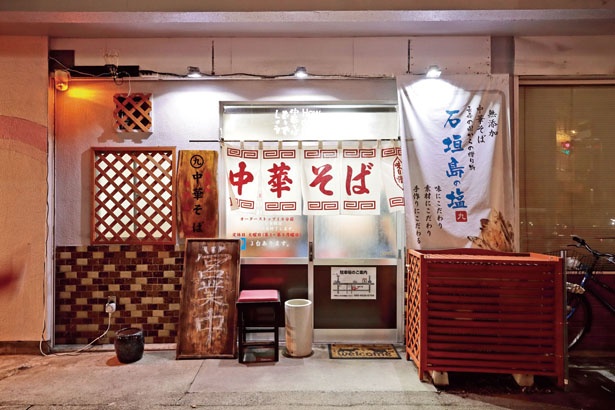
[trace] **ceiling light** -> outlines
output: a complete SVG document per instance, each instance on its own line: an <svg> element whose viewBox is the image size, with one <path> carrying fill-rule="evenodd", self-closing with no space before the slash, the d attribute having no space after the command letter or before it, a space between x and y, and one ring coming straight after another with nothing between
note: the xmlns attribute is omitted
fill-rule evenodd
<svg viewBox="0 0 615 410"><path fill-rule="evenodd" d="M203 77L203 75L200 71L199 67L189 66L188 69L187 77L192 78L199 78Z"/></svg>
<svg viewBox="0 0 615 410"><path fill-rule="evenodd" d="M438 66L434 65L433 65L428 68L426 75L427 78L439 78L442 72L441 71Z"/></svg>
<svg viewBox="0 0 615 410"><path fill-rule="evenodd" d="M308 73L305 67L303 66L298 66L295 71L294 73L294 77L299 79L306 78L308 77Z"/></svg>

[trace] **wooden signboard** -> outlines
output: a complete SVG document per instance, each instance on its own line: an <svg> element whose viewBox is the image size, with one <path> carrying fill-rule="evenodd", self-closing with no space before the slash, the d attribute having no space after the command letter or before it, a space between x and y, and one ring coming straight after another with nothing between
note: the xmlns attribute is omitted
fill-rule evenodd
<svg viewBox="0 0 615 410"><path fill-rule="evenodd" d="M184 263L184 273L180 304L180 315L176 353L176 359L225 358L236 358L237 353L236 336L236 301L238 292L240 261L240 241L223 239L200 239L190 238L186 240Z"/></svg>
<svg viewBox="0 0 615 410"><path fill-rule="evenodd" d="M179 152L177 195L179 223L178 224L179 238L216 238L218 234L218 196L217 179L218 157L217 151L194 150L183 150Z"/></svg>

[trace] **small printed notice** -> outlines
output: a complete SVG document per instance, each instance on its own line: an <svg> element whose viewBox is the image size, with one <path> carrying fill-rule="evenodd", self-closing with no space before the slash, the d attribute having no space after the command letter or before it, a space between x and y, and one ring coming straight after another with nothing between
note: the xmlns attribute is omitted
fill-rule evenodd
<svg viewBox="0 0 615 410"><path fill-rule="evenodd" d="M331 267L331 299L376 299L376 267Z"/></svg>

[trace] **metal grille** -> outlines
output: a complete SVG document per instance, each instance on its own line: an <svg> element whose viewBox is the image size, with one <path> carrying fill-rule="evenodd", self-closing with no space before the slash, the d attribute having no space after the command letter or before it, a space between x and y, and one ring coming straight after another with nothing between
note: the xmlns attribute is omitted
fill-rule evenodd
<svg viewBox="0 0 615 410"><path fill-rule="evenodd" d="M93 149L93 172L92 243L138 243L142 244L153 243L175 243L175 202L173 198L175 148L164 148L126 149Z"/></svg>

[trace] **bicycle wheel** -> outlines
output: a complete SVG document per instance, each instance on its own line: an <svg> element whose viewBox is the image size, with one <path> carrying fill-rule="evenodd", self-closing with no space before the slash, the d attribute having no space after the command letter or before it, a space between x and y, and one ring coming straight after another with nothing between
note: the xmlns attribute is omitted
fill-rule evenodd
<svg viewBox="0 0 615 410"><path fill-rule="evenodd" d="M591 306L585 294L582 294L567 292L567 323L568 345L569 350L574 348L591 329L592 321L592 313Z"/></svg>

